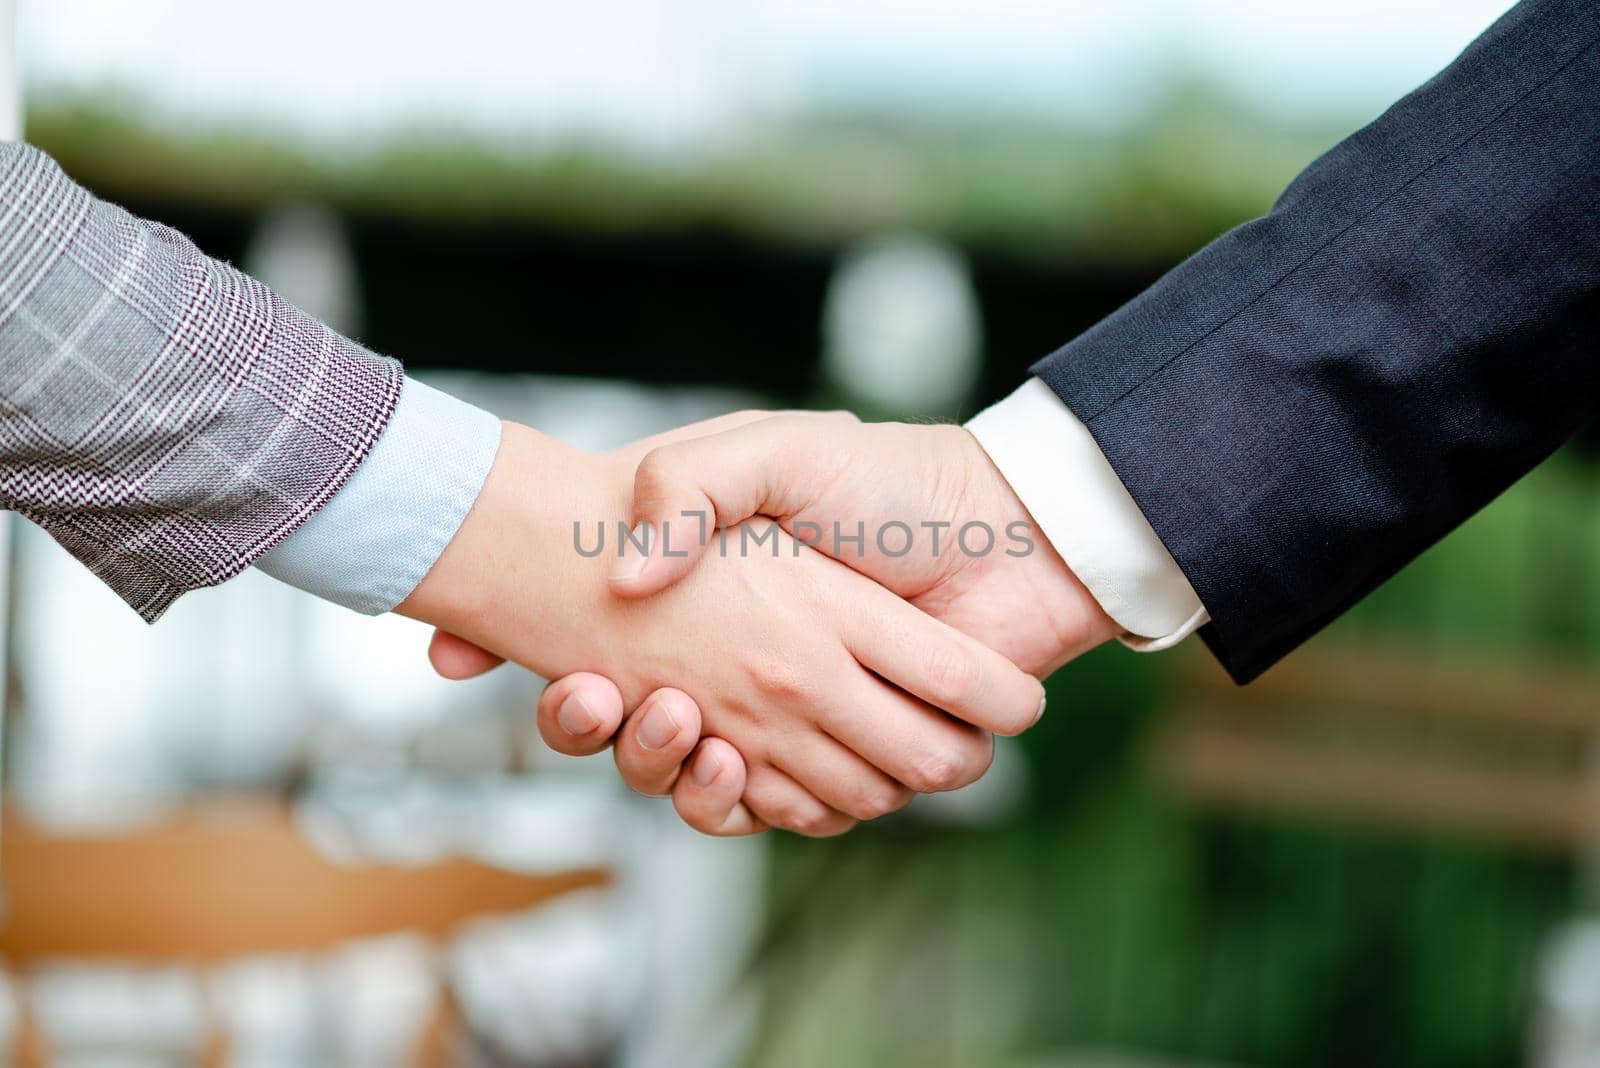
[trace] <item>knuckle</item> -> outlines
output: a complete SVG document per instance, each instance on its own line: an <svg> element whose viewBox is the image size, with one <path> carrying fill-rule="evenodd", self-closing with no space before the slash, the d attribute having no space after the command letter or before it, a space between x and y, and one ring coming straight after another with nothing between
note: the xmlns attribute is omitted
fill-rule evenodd
<svg viewBox="0 0 1600 1068"><path fill-rule="evenodd" d="M773 655L761 655L750 662L748 669L755 687L764 698L788 702L804 700L812 696L814 683L805 671L800 670L794 662L786 658Z"/></svg>
<svg viewBox="0 0 1600 1068"><path fill-rule="evenodd" d="M830 813L817 802L801 802L797 801L787 805L778 813L776 821L777 825L802 835L814 837L826 834L827 828L832 821Z"/></svg>
<svg viewBox="0 0 1600 1068"><path fill-rule="evenodd" d="M969 743L930 749L920 756L912 766L907 786L919 793L941 792L957 789L974 781L986 771L992 759L992 741L986 734Z"/></svg>
<svg viewBox="0 0 1600 1068"><path fill-rule="evenodd" d="M951 750L935 749L927 752L918 757L912 765L905 785L919 793L939 792L954 788L961 775L961 762Z"/></svg>
<svg viewBox="0 0 1600 1068"><path fill-rule="evenodd" d="M825 837L839 834L853 826L856 821L848 816L831 809L814 797L806 796L786 800L779 805L776 811L769 813L766 822L770 825L808 837Z"/></svg>
<svg viewBox="0 0 1600 1068"><path fill-rule="evenodd" d="M874 820L900 810L908 804L913 795L910 790L899 786L878 786L864 792L850 807L848 814L857 819L867 821Z"/></svg>
<svg viewBox="0 0 1600 1068"><path fill-rule="evenodd" d="M809 830L802 832L805 836L815 838L832 837L845 833L854 827L857 821L841 814L828 813Z"/></svg>

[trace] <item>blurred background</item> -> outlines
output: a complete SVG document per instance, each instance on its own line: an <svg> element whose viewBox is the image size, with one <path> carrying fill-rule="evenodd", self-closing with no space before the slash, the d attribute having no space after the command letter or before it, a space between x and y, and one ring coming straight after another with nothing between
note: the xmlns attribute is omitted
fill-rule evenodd
<svg viewBox="0 0 1600 1068"><path fill-rule="evenodd" d="M1196 644L1150 657L1106 647L1050 679L1050 716L1000 753L990 778L837 840L708 841L678 826L668 806L627 794L606 759L568 761L543 752L531 727L539 681L507 669L466 685L432 678L418 625L357 617L253 575L186 599L150 629L36 531L16 523L9 602L3 958L0 1028L17 1063L314 1065L1011 1066L1015 1068L1600 1065L1600 924L1594 917L1600 814L1600 500L1593 452L1580 442L1542 467L1330 630L1247 690L1230 687ZM548 3L279 0L266 9L198 0L20 0L18 20L28 135L96 193L174 227L430 381L563 439L598 448L737 407L846 405L873 417L964 418L1020 383L1030 363L1085 329L1222 230L1262 212L1298 169L1439 68L1510 5L1493 0L600 0Z"/></svg>

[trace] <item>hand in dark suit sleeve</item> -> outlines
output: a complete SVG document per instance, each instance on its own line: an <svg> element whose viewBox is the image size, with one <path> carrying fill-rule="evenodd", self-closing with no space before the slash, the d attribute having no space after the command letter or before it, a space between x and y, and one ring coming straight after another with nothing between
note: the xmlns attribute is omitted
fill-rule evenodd
<svg viewBox="0 0 1600 1068"><path fill-rule="evenodd" d="M1267 215L1223 235L1126 307L1033 368L1083 421L1210 613L1207 642L1237 681L1248 681L1326 624L1531 469L1594 415L1600 383L1600 6L1589 0L1525 0L1486 32L1447 69L1306 169Z"/></svg>

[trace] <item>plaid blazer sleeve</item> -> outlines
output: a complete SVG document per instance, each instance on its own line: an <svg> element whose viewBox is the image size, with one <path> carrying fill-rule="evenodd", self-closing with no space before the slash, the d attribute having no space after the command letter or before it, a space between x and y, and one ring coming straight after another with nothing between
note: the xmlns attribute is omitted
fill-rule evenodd
<svg viewBox="0 0 1600 1068"><path fill-rule="evenodd" d="M67 177L49 156L23 143L0 144L0 503L40 525L150 622L186 591L227 581L279 542L327 502L369 453L394 409L403 379L399 364L363 349L289 305L257 281L201 253L185 236L94 197Z"/></svg>

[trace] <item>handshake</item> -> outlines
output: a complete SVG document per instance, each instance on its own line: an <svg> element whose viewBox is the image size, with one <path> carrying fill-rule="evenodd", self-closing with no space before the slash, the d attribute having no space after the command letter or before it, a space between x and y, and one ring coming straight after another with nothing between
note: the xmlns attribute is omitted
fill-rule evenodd
<svg viewBox="0 0 1600 1068"><path fill-rule="evenodd" d="M1011 488L969 431L951 426L861 423L846 413L739 413L694 425L602 455L585 453L508 422L493 467L472 511L426 577L396 610L438 627L429 655L442 675L465 679L509 659L554 680L538 707L541 735L559 752L588 755L614 742L618 770L636 791L671 795L681 817L704 833L738 836L776 826L811 835L832 835L905 806L915 793L959 788L982 776L992 757L992 732L1016 734L1035 724L1046 708L1040 678L1120 630L1044 538Z"/></svg>

